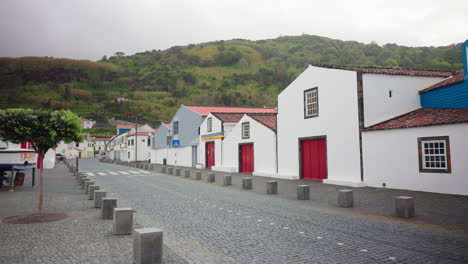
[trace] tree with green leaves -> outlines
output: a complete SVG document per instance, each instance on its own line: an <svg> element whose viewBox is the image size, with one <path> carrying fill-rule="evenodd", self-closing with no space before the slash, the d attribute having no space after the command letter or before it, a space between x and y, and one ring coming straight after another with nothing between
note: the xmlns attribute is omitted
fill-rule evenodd
<svg viewBox="0 0 468 264"><path fill-rule="evenodd" d="M74 113L68 110L51 111L47 110L19 109L8 109L0 111L0 135L2 140L18 144L24 142L29 142L36 152L38 153L41 165L43 165L43 161L45 155L48 150L56 147L62 141L66 143L77 142L82 142L81 129L81 119ZM40 171L39 198L38 215L42 217L43 203L43 166L41 166Z"/></svg>

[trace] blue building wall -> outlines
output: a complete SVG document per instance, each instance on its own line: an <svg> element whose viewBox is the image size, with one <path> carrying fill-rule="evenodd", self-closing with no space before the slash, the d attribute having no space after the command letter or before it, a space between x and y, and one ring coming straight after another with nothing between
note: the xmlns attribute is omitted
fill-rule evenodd
<svg viewBox="0 0 468 264"><path fill-rule="evenodd" d="M129 128L119 128L117 131L117 135L119 135L119 134L132 130Z"/></svg>
<svg viewBox="0 0 468 264"><path fill-rule="evenodd" d="M462 46L462 52L464 72L464 82L459 83L450 85L427 92L420 95L421 106L425 108L468 108L468 62L467 58L468 54L468 39Z"/></svg>
<svg viewBox="0 0 468 264"><path fill-rule="evenodd" d="M421 102L421 106L425 108L468 108L468 82L464 80L464 82L451 85L441 88L426 92L420 95Z"/></svg>

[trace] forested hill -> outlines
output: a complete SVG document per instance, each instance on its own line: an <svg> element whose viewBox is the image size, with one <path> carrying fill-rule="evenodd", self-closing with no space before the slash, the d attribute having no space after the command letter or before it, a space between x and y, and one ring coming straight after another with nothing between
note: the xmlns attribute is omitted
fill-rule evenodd
<svg viewBox="0 0 468 264"><path fill-rule="evenodd" d="M0 70L1 108L16 106L20 107L69 108L84 117L103 119L107 117L121 116L125 113L135 113L144 115L150 121L169 120L180 104L222 105L233 106L276 106L276 95L283 89L309 64L321 64L341 66L362 66L396 68L452 71L462 69L461 43L449 46L433 47L409 47L392 44L380 45L338 40L316 36L303 35L294 37L280 37L275 39L254 41L240 40L219 41L185 46L177 46L163 51L157 50L148 51L128 56L119 51L109 58L104 57L98 62L63 59L28 57L20 58L0 58ZM127 102L117 102L116 98L121 96L128 98Z"/></svg>

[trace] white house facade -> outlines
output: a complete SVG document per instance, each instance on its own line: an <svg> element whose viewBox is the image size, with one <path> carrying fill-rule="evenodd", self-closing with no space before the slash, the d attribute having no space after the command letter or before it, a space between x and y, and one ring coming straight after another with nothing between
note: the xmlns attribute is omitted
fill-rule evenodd
<svg viewBox="0 0 468 264"><path fill-rule="evenodd" d="M413 90L416 98L418 89L422 89L447 77L451 73L441 72L416 71L364 68L331 68L315 66L310 66L278 96L278 177L289 179L303 179L320 180L326 183L353 186L365 186L362 155L362 135L366 116L373 122L386 119L396 113L401 113L418 107L414 99L409 99L397 88L389 94L388 87L403 86ZM390 101L381 112L376 110L380 104L385 106L390 97ZM378 115L372 112L377 111Z"/></svg>
<svg viewBox="0 0 468 264"><path fill-rule="evenodd" d="M121 160L126 161L138 161L149 162L151 158L151 154L150 152L152 140L152 136L154 132L153 128L147 125L143 125L135 129L131 129L126 136L126 146L127 146L126 150L125 157L121 157Z"/></svg>
<svg viewBox="0 0 468 264"><path fill-rule="evenodd" d="M201 124L210 112L229 113L276 113L275 108L260 108L238 107L195 106L188 106L182 105L175 114L170 123L170 132L169 134L170 146L165 149L159 148L155 151L156 162L162 164L159 156L166 155L166 161L168 165L184 166L189 167L200 167L204 165L200 161L202 158L199 153L199 137L200 133L199 129Z"/></svg>
<svg viewBox="0 0 468 264"><path fill-rule="evenodd" d="M223 144L222 167L218 169L218 167L214 167L213 170L220 170L247 173L252 173L253 175L262 176L276 177L277 169L277 159L276 114L244 114L242 118L237 122L230 132L224 139L222 143Z"/></svg>
<svg viewBox="0 0 468 264"><path fill-rule="evenodd" d="M468 109L427 109L423 108L368 129L363 135L364 159L364 170L368 186L383 188L404 189L451 194L468 195L468 164L467 160L468 148ZM457 123L454 123L454 116L458 116Z"/></svg>

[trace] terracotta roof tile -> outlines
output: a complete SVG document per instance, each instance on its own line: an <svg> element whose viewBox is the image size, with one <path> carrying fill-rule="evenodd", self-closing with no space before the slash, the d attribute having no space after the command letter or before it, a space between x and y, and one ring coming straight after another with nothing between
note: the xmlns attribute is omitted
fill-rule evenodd
<svg viewBox="0 0 468 264"><path fill-rule="evenodd" d="M246 113L214 113L212 112L213 115L220 120L227 123L235 123L239 121L243 116Z"/></svg>
<svg viewBox="0 0 468 264"><path fill-rule="evenodd" d="M261 123L271 129L275 132L277 131L277 115L276 113L274 114L248 114L248 116L257 121Z"/></svg>
<svg viewBox="0 0 468 264"><path fill-rule="evenodd" d="M185 106L188 108L204 116L208 115L210 112L225 113L275 113L277 112L275 108L267 107L269 108L264 108L242 107L228 107L208 106Z"/></svg>
<svg viewBox="0 0 468 264"><path fill-rule="evenodd" d="M390 129L405 128L418 127L449 124L462 123L468 122L468 109L458 108L422 108L417 110L416 110L394 118L372 126L365 129L367 131L381 130Z"/></svg>
<svg viewBox="0 0 468 264"><path fill-rule="evenodd" d="M433 90L444 87L454 84L463 82L464 80L464 75L463 70L459 70L461 71L458 71L452 76L440 82L422 90L419 92L420 94Z"/></svg>
<svg viewBox="0 0 468 264"><path fill-rule="evenodd" d="M442 77L447 78L453 74L450 72L437 71L419 70L396 69L386 68L359 67L355 66L342 66L320 65L311 65L313 66L325 68L337 69L353 71L372 74L400 75L413 76L436 77Z"/></svg>

